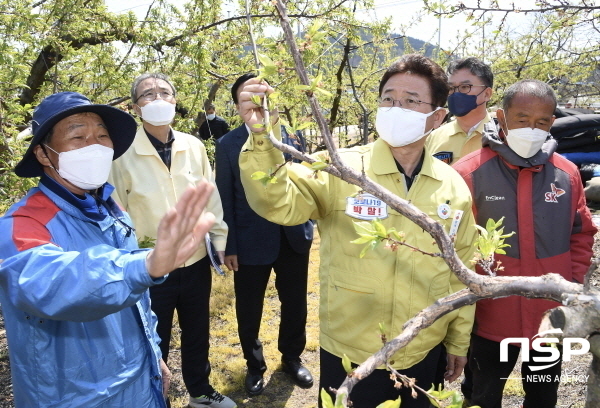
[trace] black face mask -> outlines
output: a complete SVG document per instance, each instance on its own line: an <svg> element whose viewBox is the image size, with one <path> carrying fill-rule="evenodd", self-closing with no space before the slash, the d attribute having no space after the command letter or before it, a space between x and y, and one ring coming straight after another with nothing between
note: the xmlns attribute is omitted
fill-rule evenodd
<svg viewBox="0 0 600 408"><path fill-rule="evenodd" d="M471 95L458 92L455 92L448 97L448 107L451 113L457 117L461 117L466 115L479 106L476 101L478 96L486 89L485 87L483 91L476 95Z"/></svg>

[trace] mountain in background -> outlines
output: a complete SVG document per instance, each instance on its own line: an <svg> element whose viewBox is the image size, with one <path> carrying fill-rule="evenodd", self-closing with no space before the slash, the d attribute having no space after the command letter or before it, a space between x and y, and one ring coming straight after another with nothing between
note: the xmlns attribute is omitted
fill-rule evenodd
<svg viewBox="0 0 600 408"><path fill-rule="evenodd" d="M438 48L437 46L410 36L403 36L396 34L391 34L387 37L394 40L395 44L394 50L397 56L402 56L405 52L405 42L407 42L414 51L420 53L424 51L424 55L430 58L434 56ZM363 44L368 43L372 41L372 36L370 33L363 30L361 33L361 40ZM360 62L361 58L354 54L350 59L352 66L357 66ZM373 47L373 44L367 44L366 47ZM353 44L357 46L361 44Z"/></svg>

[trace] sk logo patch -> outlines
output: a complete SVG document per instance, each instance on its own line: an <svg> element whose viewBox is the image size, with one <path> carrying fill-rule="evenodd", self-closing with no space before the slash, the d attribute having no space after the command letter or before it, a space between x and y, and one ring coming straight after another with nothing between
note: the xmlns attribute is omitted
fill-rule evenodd
<svg viewBox="0 0 600 408"><path fill-rule="evenodd" d="M556 187L554 183L551 183L551 192L546 192L545 195L545 202L549 202L558 203L557 198L565 194L565 190Z"/></svg>

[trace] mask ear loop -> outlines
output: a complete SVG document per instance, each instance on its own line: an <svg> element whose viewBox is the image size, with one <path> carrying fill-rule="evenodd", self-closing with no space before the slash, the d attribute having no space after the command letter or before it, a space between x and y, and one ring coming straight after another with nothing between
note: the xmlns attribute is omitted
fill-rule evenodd
<svg viewBox="0 0 600 408"><path fill-rule="evenodd" d="M51 160L47 152L46 147L47 147L53 151L58 154L58 153L48 146L44 145L45 144L40 144L40 146L42 149L45 155L50 162L52 164L48 167L50 167L56 171L58 175L58 171L56 167L52 161ZM60 174L59 175L60 177Z"/></svg>
<svg viewBox="0 0 600 408"><path fill-rule="evenodd" d="M489 88L491 87L487 86L481 91L481 92L474 96L476 96L477 97L483 93L483 92ZM476 106L480 106L489 101L485 101L479 104L476 104Z"/></svg>

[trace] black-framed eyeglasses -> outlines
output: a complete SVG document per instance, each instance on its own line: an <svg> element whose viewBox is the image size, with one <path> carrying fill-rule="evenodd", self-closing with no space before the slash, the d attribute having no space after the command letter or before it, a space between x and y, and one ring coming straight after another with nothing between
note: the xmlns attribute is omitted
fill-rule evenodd
<svg viewBox="0 0 600 408"><path fill-rule="evenodd" d="M411 97L403 97L399 100L395 100L390 97L380 97L378 99L379 107L385 109L390 109L396 106L408 110L414 110L418 109L421 104L426 104L435 107L437 106L429 102L425 102Z"/></svg>
<svg viewBox="0 0 600 408"><path fill-rule="evenodd" d="M456 92L467 94L471 91L472 87L482 87L487 88L487 85L482 85L464 84L460 84L462 85L454 86L449 86L449 94L452 94Z"/></svg>
<svg viewBox="0 0 600 408"><path fill-rule="evenodd" d="M169 100L174 96L172 92L164 91L148 91L138 96L138 97L135 102L140 101L138 100L143 99L147 101L154 101L159 95L161 99L165 100Z"/></svg>

